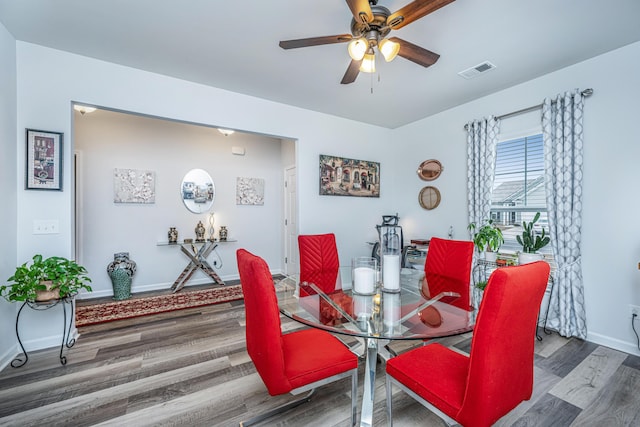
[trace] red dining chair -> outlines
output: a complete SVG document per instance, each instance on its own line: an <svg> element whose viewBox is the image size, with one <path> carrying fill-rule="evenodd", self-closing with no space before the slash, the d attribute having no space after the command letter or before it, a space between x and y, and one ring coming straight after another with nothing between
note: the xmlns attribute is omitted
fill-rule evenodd
<svg viewBox="0 0 640 427"><path fill-rule="evenodd" d="M423 293L428 299L442 292L454 292L461 295L449 303L465 310L470 310L470 283L474 245L473 241L466 241L443 239L434 237L430 240L425 263L425 276L426 282L423 286Z"/></svg>
<svg viewBox="0 0 640 427"><path fill-rule="evenodd" d="M339 259L335 236L332 232L327 234L305 235L299 235L298 240L300 263L300 282L313 282L326 293L334 292L339 269Z"/></svg>
<svg viewBox="0 0 640 427"><path fill-rule="evenodd" d="M437 343L416 348L388 361L386 366L387 412L389 426L392 426L392 385L396 385L442 418L450 425L458 423L466 427L483 427L490 426L524 400L530 399L533 388L533 372L535 332L538 312L547 284L550 268L546 262L540 261L531 264L497 269L491 274L480 305L469 357Z"/></svg>
<svg viewBox="0 0 640 427"><path fill-rule="evenodd" d="M299 235L298 240L300 267L300 283L308 282L317 285L325 294L331 295L336 289L337 284L340 279L339 270L339 259L335 235L331 232L326 234L304 235ZM319 299L319 311L322 317L320 320L327 324L333 321L338 322L341 315L330 307L326 301ZM360 356L364 356L364 341L359 338L355 338L356 343L351 350ZM349 307L353 304L351 298L344 295L337 295L340 300L339 304L345 307ZM302 297L310 294L306 288L301 286L299 292ZM332 315L335 319L331 319Z"/></svg>
<svg viewBox="0 0 640 427"><path fill-rule="evenodd" d="M270 395L274 396L289 393L296 395L305 392L309 392L305 397L279 407L241 423L240 426L248 426L309 401L316 387L351 376L352 383L351 394L351 422L355 424L356 415L358 358L336 338L327 332L317 329L308 329L283 334L274 283L267 264L263 259L241 248L237 252L237 260L242 290L244 295L246 319L246 339L247 351Z"/></svg>

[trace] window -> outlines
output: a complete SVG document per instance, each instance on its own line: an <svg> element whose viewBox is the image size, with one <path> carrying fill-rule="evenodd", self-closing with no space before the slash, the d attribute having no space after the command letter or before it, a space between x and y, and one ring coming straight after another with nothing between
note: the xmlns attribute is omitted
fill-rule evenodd
<svg viewBox="0 0 640 427"><path fill-rule="evenodd" d="M498 142L496 156L496 165L491 207L491 217L498 226L502 229L505 241L501 251L519 251L523 248L516 242L516 235L522 234L522 221L530 222L538 211L542 214L535 226L539 232L543 228L549 233L544 180L544 154L542 133L529 136ZM551 253L551 247L548 245L539 252L546 253Z"/></svg>

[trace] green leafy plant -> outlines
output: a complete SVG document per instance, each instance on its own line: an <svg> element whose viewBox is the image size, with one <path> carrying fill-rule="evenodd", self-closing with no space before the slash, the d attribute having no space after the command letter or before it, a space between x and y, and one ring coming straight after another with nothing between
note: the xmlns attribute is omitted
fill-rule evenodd
<svg viewBox="0 0 640 427"><path fill-rule="evenodd" d="M0 295L9 301L36 301L38 291L52 290L59 289L60 298L62 298L76 294L82 289L92 291L86 269L72 260L61 257L55 257L44 258L41 254L33 255L32 260L17 267L13 275L8 278L8 284L0 286ZM52 282L48 288L45 282Z"/></svg>
<svg viewBox="0 0 640 427"><path fill-rule="evenodd" d="M487 219L483 225L479 227L474 223L469 224L468 229L474 233L473 238L474 243L480 252L484 251L485 249L488 251L497 252L504 242L502 231L495 226L492 219Z"/></svg>
<svg viewBox="0 0 640 427"><path fill-rule="evenodd" d="M523 221L523 231L521 236L516 236L517 241L523 248L523 252L528 253L535 253L545 246L550 243L550 237L546 235L544 227L541 227L541 233L539 234L534 228L535 223L540 219L540 212L537 212L532 221L528 223Z"/></svg>
<svg viewBox="0 0 640 427"><path fill-rule="evenodd" d="M484 280L477 282L475 285L476 288L480 290L484 291L486 287L488 282L485 280Z"/></svg>

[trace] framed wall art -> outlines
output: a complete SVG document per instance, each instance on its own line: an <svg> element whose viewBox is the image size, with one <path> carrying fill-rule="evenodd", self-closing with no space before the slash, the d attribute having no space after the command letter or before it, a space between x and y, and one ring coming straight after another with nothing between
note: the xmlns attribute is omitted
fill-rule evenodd
<svg viewBox="0 0 640 427"><path fill-rule="evenodd" d="M39 190L62 190L62 155L63 133L30 129L26 129L26 179L25 188L28 190L32 189Z"/></svg>
<svg viewBox="0 0 640 427"><path fill-rule="evenodd" d="M147 170L125 169L114 169L114 203L126 203L151 204L155 204L155 171Z"/></svg>
<svg viewBox="0 0 640 427"><path fill-rule="evenodd" d="M361 197L380 197L380 163L371 161L344 158L335 156L324 155L320 155L319 167L320 171L319 190L320 195L348 196Z"/></svg>
<svg viewBox="0 0 640 427"><path fill-rule="evenodd" d="M236 205L264 205L265 184L265 180L260 178L255 178L237 177L236 190Z"/></svg>

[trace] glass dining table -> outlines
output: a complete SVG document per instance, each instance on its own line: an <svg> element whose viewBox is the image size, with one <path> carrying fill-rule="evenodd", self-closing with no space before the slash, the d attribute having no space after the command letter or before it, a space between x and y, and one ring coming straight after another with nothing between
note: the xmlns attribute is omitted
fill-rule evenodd
<svg viewBox="0 0 640 427"><path fill-rule="evenodd" d="M276 288L280 312L287 317L308 326L339 334L362 338L364 342L365 371L363 397L361 409L360 426L372 426L376 367L378 356L386 360L393 355L386 349L386 344L394 340L425 340L462 334L472 330L475 320L474 312L461 309L451 304L460 295L453 292L442 292L431 296L423 271L412 269L402 269L400 273L400 292L384 292L379 282L371 294L360 294L353 292L351 267L336 270L322 272L307 276L291 275L277 282Z"/></svg>

